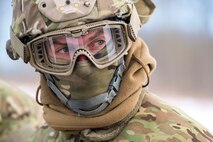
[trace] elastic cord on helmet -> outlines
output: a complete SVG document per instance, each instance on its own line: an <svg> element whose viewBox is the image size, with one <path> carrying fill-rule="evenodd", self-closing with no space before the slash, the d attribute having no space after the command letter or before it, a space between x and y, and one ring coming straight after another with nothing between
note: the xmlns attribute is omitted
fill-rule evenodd
<svg viewBox="0 0 213 142"><path fill-rule="evenodd" d="M96 114L100 112L106 108L118 94L120 84L125 67L123 58L121 58L120 61L119 65L116 70L108 88L108 91L106 92L86 100L75 100L67 99L64 95L58 88L54 83L54 81L51 75L46 73L44 73L45 76L47 80L47 83L49 87L60 100L60 101L70 109L82 115L91 115Z"/></svg>

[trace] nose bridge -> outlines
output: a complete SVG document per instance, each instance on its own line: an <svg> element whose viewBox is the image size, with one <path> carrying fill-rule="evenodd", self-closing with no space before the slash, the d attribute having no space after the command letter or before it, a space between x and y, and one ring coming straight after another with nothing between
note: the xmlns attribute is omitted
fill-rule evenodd
<svg viewBox="0 0 213 142"><path fill-rule="evenodd" d="M77 47L81 48L84 48L84 40L83 39L84 37L83 36L78 38L77 38L79 46Z"/></svg>
<svg viewBox="0 0 213 142"><path fill-rule="evenodd" d="M82 37L67 37L67 43L76 49L78 49L78 48L83 46L84 42L83 44L83 40Z"/></svg>
<svg viewBox="0 0 213 142"><path fill-rule="evenodd" d="M71 54L74 66L75 66L76 63L80 61L87 61L85 60L93 62L91 56L92 56L91 53L90 54L88 50L85 46L89 43L86 43L90 41L86 40L87 38L88 37L84 35L80 35L82 36L74 37L73 36L67 37L67 41L69 48L71 52L70 54Z"/></svg>
<svg viewBox="0 0 213 142"><path fill-rule="evenodd" d="M90 54L85 48L79 47L80 48L75 51L74 56L75 58L79 58L79 56L82 57L83 56L88 58L89 59L91 55Z"/></svg>
<svg viewBox="0 0 213 142"><path fill-rule="evenodd" d="M77 49L74 54L73 56L75 56L73 58L74 62L72 63L76 64L74 63L81 61L85 61L86 60L91 62L94 63L93 59L91 57L92 55L84 48L79 47L81 48L79 49Z"/></svg>
<svg viewBox="0 0 213 142"><path fill-rule="evenodd" d="M82 61L89 60L88 57L82 54L78 56L76 62Z"/></svg>

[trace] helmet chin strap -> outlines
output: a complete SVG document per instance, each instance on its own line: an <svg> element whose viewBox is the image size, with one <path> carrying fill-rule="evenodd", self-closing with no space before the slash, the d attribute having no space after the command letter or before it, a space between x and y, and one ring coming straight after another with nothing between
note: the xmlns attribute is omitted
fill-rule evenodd
<svg viewBox="0 0 213 142"><path fill-rule="evenodd" d="M109 85L108 90L107 92L101 94L86 100L79 100L67 99L65 96L58 88L54 83L54 81L51 75L46 73L44 73L45 76L47 80L47 83L49 87L63 104L67 106L70 109L76 112L81 115L93 115L98 113L105 109L112 101L117 95L119 90L119 88L123 73L124 69L125 69L124 60L122 57L119 61L119 64Z"/></svg>

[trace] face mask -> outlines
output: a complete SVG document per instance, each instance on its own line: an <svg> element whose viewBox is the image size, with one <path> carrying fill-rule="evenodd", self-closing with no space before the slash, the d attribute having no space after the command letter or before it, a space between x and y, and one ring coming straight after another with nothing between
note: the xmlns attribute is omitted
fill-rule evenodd
<svg viewBox="0 0 213 142"><path fill-rule="evenodd" d="M63 94L69 99L73 99L82 100L89 99L102 93L107 92L109 84L113 77L116 67L119 63L116 63L108 67L103 69L99 69L94 66L90 61L86 60L87 61L81 61L76 63L73 73L69 76L54 76L53 78L55 82L56 85Z"/></svg>

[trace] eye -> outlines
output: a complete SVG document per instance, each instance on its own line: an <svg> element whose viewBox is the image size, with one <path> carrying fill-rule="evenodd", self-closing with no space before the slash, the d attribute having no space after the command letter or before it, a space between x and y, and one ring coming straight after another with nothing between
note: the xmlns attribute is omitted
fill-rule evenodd
<svg viewBox="0 0 213 142"><path fill-rule="evenodd" d="M99 39L97 40L96 40L89 44L90 48L94 49L98 49L103 47L105 43L105 40Z"/></svg>
<svg viewBox="0 0 213 142"><path fill-rule="evenodd" d="M69 48L66 46L58 50L59 53L68 53L69 52Z"/></svg>
<svg viewBox="0 0 213 142"><path fill-rule="evenodd" d="M102 45L104 42L104 40L98 40L97 43L98 45Z"/></svg>
<svg viewBox="0 0 213 142"><path fill-rule="evenodd" d="M84 47L89 50L89 51L93 56L95 54L106 46L106 42L103 38L99 37L100 38L95 39L87 45Z"/></svg>

